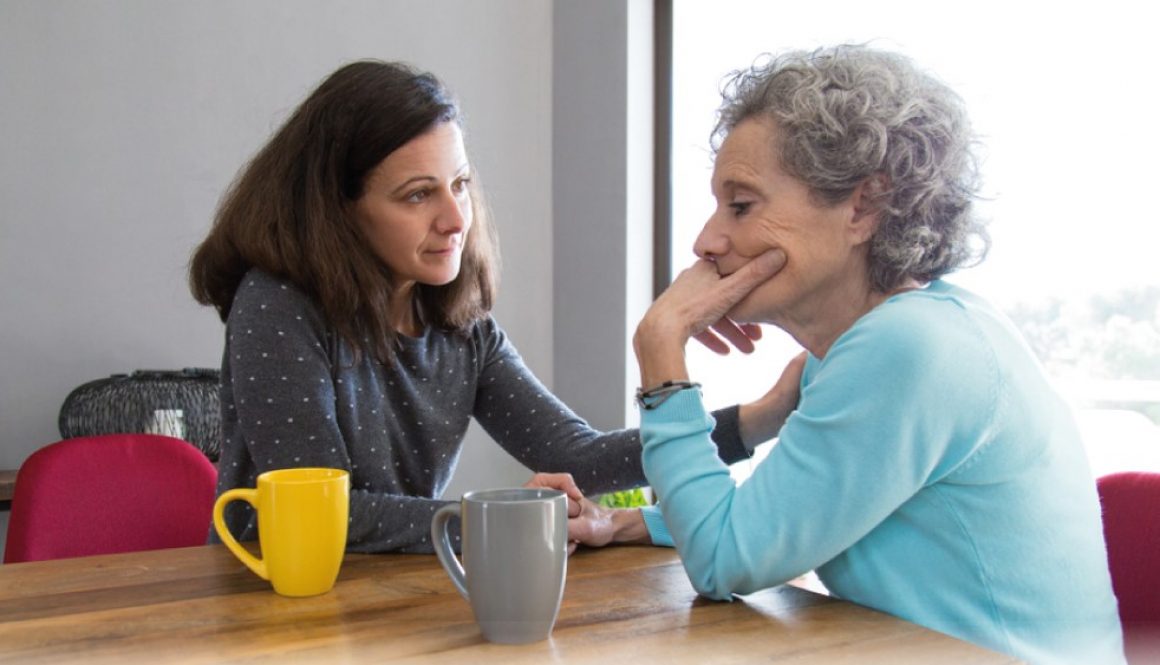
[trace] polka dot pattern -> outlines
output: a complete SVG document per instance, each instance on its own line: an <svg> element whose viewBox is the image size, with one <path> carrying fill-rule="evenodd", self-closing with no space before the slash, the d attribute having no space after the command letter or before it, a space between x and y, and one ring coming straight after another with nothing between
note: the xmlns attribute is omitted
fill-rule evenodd
<svg viewBox="0 0 1160 665"><path fill-rule="evenodd" d="M635 430L597 431L555 398L529 370L501 328L490 318L477 322L467 334L430 330L420 337L401 339L396 362L386 366L364 354L358 359L326 324L318 307L300 291L260 271L251 271L241 283L228 319L223 364L223 443L218 491L252 485L257 474L269 469L302 466L336 467L351 470L352 488L349 550L431 552L428 524L457 462L470 420L474 417L501 446L531 470L571 472L586 493L594 493L643 485L639 439ZM244 540L257 537L250 507L235 501L226 515L232 531Z"/></svg>

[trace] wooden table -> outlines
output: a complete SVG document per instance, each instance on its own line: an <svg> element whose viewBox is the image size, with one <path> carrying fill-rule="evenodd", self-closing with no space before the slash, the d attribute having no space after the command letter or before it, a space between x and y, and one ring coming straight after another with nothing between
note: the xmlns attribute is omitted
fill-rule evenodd
<svg viewBox="0 0 1160 665"><path fill-rule="evenodd" d="M163 663L258 662L358 663L401 662L428 663L739 663L744 662L813 663L941 663L972 664L1011 663L1017 661L875 611L787 585L726 603L703 600L694 593L672 549L627 547L582 551L571 557L563 605L551 639L530 645L495 645L483 641L466 602L456 592L433 555L347 555L337 586L325 595L302 599L280 598L219 545L0 566L0 662Z"/></svg>

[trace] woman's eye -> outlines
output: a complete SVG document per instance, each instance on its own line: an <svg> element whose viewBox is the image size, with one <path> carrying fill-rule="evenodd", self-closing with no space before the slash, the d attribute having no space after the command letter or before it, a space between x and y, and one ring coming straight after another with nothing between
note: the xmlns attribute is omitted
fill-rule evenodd
<svg viewBox="0 0 1160 665"><path fill-rule="evenodd" d="M467 190L470 182L470 178L464 177L453 182L453 190L457 193L461 193Z"/></svg>
<svg viewBox="0 0 1160 665"><path fill-rule="evenodd" d="M429 195L429 191L425 189L421 189L411 193L406 198L407 202L418 203L422 202L427 199Z"/></svg>
<svg viewBox="0 0 1160 665"><path fill-rule="evenodd" d="M735 216L742 216L748 211L752 204L752 202L745 201L741 202L734 202L729 204L729 206L733 211Z"/></svg>

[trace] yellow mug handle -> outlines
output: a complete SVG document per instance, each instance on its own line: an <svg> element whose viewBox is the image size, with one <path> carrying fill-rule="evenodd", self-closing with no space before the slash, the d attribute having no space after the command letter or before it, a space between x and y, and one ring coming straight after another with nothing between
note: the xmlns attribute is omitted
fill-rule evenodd
<svg viewBox="0 0 1160 665"><path fill-rule="evenodd" d="M235 488L222 493L215 502L213 514L213 523L219 537L237 558L261 578L268 581L270 580L265 561L255 557L239 544L230 532L224 521L224 509L229 502L236 500L242 500L248 503L257 511L257 489L243 488Z"/></svg>

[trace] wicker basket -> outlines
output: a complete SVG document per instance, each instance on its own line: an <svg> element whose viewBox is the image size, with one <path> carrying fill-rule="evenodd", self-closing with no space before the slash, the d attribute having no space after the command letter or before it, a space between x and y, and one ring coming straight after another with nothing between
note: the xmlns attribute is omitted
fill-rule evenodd
<svg viewBox="0 0 1160 665"><path fill-rule="evenodd" d="M220 388L220 371L216 369L188 368L181 370L139 370L129 374L119 374L86 383L74 389L66 398L61 408L58 423L63 438L116 433L138 433L155 431L157 413L162 410L171 414L178 410L184 425L183 438L197 447L213 462L219 457L221 441Z"/></svg>

